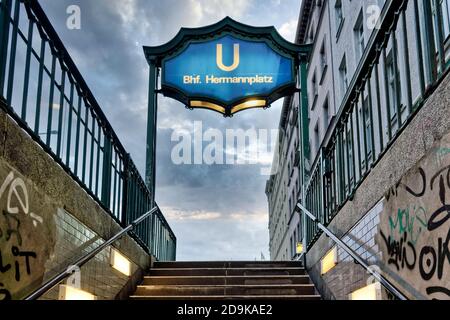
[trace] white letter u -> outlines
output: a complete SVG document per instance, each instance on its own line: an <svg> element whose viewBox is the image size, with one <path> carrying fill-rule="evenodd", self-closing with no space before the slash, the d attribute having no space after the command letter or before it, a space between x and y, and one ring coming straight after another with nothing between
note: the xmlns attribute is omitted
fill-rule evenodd
<svg viewBox="0 0 450 320"><path fill-rule="evenodd" d="M225 66L223 63L223 45L221 44L217 44L217 54L216 56L217 60L217 64L220 69L227 72L230 72L239 67L240 61L239 44L234 44L234 53L233 64L230 66Z"/></svg>

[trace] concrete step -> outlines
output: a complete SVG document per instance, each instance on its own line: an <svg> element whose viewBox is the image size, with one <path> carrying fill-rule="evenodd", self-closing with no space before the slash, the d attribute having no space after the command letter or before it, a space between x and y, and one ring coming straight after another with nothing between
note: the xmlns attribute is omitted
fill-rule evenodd
<svg viewBox="0 0 450 320"><path fill-rule="evenodd" d="M280 276L227 276L229 277L221 276L145 276L142 285L226 285L276 285L299 284L309 284L310 282L309 276L305 275L297 275L293 276L282 275Z"/></svg>
<svg viewBox="0 0 450 320"><path fill-rule="evenodd" d="M257 268L234 268L230 269L226 268L152 268L149 272L149 276L276 276L283 275L287 276L292 275L305 275L305 270L301 268L284 267L282 268L266 267L268 268L259 267Z"/></svg>
<svg viewBox="0 0 450 320"><path fill-rule="evenodd" d="M281 295L285 296L290 295L315 295L315 289L313 285L309 284L302 284L300 285L202 285L204 286L192 285L144 285L138 286L135 295L148 296L217 296L221 295L226 296L230 295L235 296L265 296L270 295L274 296Z"/></svg>
<svg viewBox="0 0 450 320"><path fill-rule="evenodd" d="M260 300L320 300L320 296L316 294L315 288L305 270L300 262L269 262L239 261L225 262L221 261L205 262L156 262L134 294L130 299L137 300L249 300L255 299Z"/></svg>
<svg viewBox="0 0 450 320"><path fill-rule="evenodd" d="M289 295L285 296L281 295L260 295L256 296L252 295L248 296L241 296L243 295L234 296L230 295L230 296L219 295L215 296L147 296L135 295L130 297L131 300L145 300L168 301L172 300L183 301L187 301L192 300L197 301L201 300L206 301L210 300L215 301L237 300L248 301L254 300L263 301L275 301L282 300L284 301L289 300L298 301L321 300L321 297L318 295Z"/></svg>
<svg viewBox="0 0 450 320"><path fill-rule="evenodd" d="M301 262L289 261L274 262L272 261L265 261L261 262L257 261L234 261L230 262L222 261L208 261L200 262L188 261L183 262L155 262L153 266L155 268L167 268L171 269L176 268L273 268L271 267L280 268L292 267L301 268L302 266Z"/></svg>

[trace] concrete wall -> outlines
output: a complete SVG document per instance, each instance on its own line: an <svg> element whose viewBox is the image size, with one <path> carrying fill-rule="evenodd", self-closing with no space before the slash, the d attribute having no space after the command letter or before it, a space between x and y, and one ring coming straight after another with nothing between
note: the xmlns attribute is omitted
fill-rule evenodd
<svg viewBox="0 0 450 320"><path fill-rule="evenodd" d="M330 229L341 238L350 235L357 244L353 247L363 255L370 254L371 263L380 267L384 274L398 285L403 292L411 298L419 299L450 298L446 290L450 289L449 278L450 255L449 251L449 235L450 224L447 203L449 187L450 145L450 78L448 74L443 81L380 161L376 165L357 191L353 200L346 203L330 225ZM345 259L339 258L338 267L322 277L320 273L321 259L334 245L329 238L322 236L307 255L307 266L313 279L326 298L346 298L352 291L365 286L369 276L360 267L351 263L345 266ZM373 210L380 201L382 208L376 226L376 234L368 224ZM339 281L332 281L336 277L352 280L353 285L347 286L343 292ZM363 231L361 235L349 233L352 229L362 227ZM382 233L389 239L384 240ZM402 253L406 250L406 256Z"/></svg>
<svg viewBox="0 0 450 320"><path fill-rule="evenodd" d="M383 270L390 270L388 275L393 282L402 287L409 284L413 284L414 292L407 292L410 297L422 296L427 298L450 299L450 220L450 204L449 200L450 180L450 132L432 147L426 156L403 177L399 184L395 185L385 197L384 208L376 240L382 251L382 258Z"/></svg>
<svg viewBox="0 0 450 320"><path fill-rule="evenodd" d="M75 258L90 250L120 231L120 226L60 167L1 109L0 114L0 300L9 297L13 299L21 299L71 262ZM125 296L124 288L132 289L130 278L121 274L110 266L110 247L98 255L81 269L81 288L93 294L99 299L112 299ZM140 278L143 271L151 265L151 258L131 237L127 236L113 245L132 262L131 266L134 282ZM58 299L58 288L54 288L43 299Z"/></svg>

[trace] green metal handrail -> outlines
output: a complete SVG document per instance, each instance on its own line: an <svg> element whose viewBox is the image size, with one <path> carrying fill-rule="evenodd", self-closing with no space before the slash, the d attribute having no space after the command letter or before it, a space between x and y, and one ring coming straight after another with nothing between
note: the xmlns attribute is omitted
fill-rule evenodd
<svg viewBox="0 0 450 320"><path fill-rule="evenodd" d="M135 219L139 213L147 211L155 205L153 196L146 186L138 170L118 138L99 105L37 0L0 0L0 40L2 44L0 51L0 95L3 102L2 107L87 193L123 227ZM138 227L132 234L142 247L158 259L174 260L176 256L176 237L161 212L159 210L154 219L150 219Z"/></svg>
<svg viewBox="0 0 450 320"><path fill-rule="evenodd" d="M316 216L300 204L297 204L297 209L301 212L306 216L308 220L315 224L320 231L324 233L335 243L344 250L347 254L353 258L356 263L357 263L376 279L382 285L396 298L400 300L409 300L397 287L381 274L372 268L370 266L364 259L353 250L344 242L340 239L329 229L321 222L315 217ZM299 260L303 257L303 253L298 259Z"/></svg>
<svg viewBox="0 0 450 320"><path fill-rule="evenodd" d="M445 32L441 7L445 3L437 1L398 0L386 0L379 21L379 29L373 31L360 62L331 129L331 134L324 143L315 165L311 171L309 183L304 187L303 205L326 227L331 222L348 200L352 199L357 189L421 108L424 102L434 91L449 69L449 62L446 58L446 48L450 34L450 29ZM309 219L304 219L304 238L307 248L311 248L322 232ZM418 74L419 98L413 101L411 68L415 68ZM407 13L414 18L416 37L412 39L407 31ZM411 64L411 53L416 54L417 63ZM413 45L416 51L410 51ZM405 81L400 81L402 74Z"/></svg>
<svg viewBox="0 0 450 320"><path fill-rule="evenodd" d="M24 300L36 300L38 299L65 279L72 275L78 268L80 268L90 261L97 255L102 251L107 248L113 244L128 233L137 228L142 223L148 219L152 219L150 218L159 211L159 207L155 207L148 212L142 215L112 237L91 251L85 254L80 258L71 264L64 267L58 274L54 276L26 297Z"/></svg>

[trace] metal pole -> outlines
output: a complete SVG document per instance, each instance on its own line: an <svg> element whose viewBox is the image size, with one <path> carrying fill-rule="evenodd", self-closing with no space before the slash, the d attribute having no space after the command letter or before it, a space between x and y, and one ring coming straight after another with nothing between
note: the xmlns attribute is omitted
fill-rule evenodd
<svg viewBox="0 0 450 320"><path fill-rule="evenodd" d="M426 46L426 51L427 55L426 58L428 71L429 83L433 83L437 77L436 52L435 41L434 42L435 36L433 28L433 18L432 1L423 1L424 18L425 30L424 34Z"/></svg>
<svg viewBox="0 0 450 320"><path fill-rule="evenodd" d="M442 74L446 68L445 61L445 45L443 20L441 4L442 1L436 0L434 0L435 11L434 9L436 20L436 29L437 42L439 58L440 72L440 74Z"/></svg>
<svg viewBox="0 0 450 320"><path fill-rule="evenodd" d="M14 7L14 11L13 26L12 30L10 51L9 58L9 72L8 79L7 92L6 97L8 105L11 106L12 100L14 82L16 61L17 45L19 27L20 9L20 2L16 0Z"/></svg>
<svg viewBox="0 0 450 320"><path fill-rule="evenodd" d="M2 44L2 47L0 51L0 95L4 97L3 93L6 75L6 70L9 39L10 16L11 14L11 4L12 6L11 0L5 0L0 2L0 40Z"/></svg>
<svg viewBox="0 0 450 320"><path fill-rule="evenodd" d="M300 95L300 105L299 109L301 113L301 121L300 128L302 140L301 141L303 156L303 184L308 180L309 172L310 153L309 136L309 119L308 115L309 111L308 102L307 77L307 58L304 56L302 56L300 62L300 86L301 90ZM308 167L306 166L308 162Z"/></svg>
<svg viewBox="0 0 450 320"><path fill-rule="evenodd" d="M109 208L110 207L111 189L112 164L112 145L111 138L107 135L105 135L104 140L104 153L103 160L102 179L101 200L104 205ZM112 209L114 215L114 206Z"/></svg>
<svg viewBox="0 0 450 320"><path fill-rule="evenodd" d="M298 107L299 128L298 132L299 136L299 148L301 161L300 170L300 181L302 188L301 198L300 200L303 204L305 200L305 184L307 180L308 173L307 167L307 158L309 163L310 150L309 141L308 101L307 82L307 56L300 56L299 81L300 85L299 108ZM302 241L303 245L303 262L306 269L306 254L308 241L307 236L307 219L303 213L301 217L302 221L303 237Z"/></svg>
<svg viewBox="0 0 450 320"><path fill-rule="evenodd" d="M156 121L157 113L157 92L156 94L158 76L157 71L156 60L151 60L150 66L149 89L148 111L147 134L146 157L146 176L145 181L147 186L151 193L151 205L153 206L155 202L155 163L156 159L155 152L156 154L157 125Z"/></svg>

